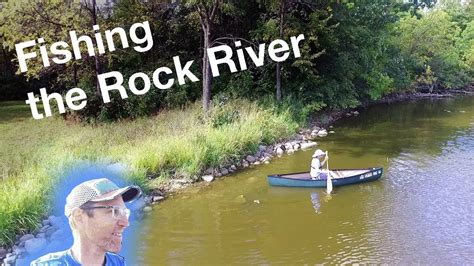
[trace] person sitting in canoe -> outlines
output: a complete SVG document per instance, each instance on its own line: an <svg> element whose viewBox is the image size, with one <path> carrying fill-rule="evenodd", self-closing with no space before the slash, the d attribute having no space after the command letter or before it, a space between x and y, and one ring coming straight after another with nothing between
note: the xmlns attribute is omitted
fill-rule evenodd
<svg viewBox="0 0 474 266"><path fill-rule="evenodd" d="M322 166L327 162L328 158L328 156L326 156L326 153L319 149L314 152L312 158L310 174L312 179L326 179L328 174L322 171Z"/></svg>

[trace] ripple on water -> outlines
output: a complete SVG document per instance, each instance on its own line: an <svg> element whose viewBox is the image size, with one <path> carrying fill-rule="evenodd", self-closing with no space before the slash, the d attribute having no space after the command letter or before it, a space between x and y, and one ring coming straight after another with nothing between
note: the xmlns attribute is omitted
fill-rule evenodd
<svg viewBox="0 0 474 266"><path fill-rule="evenodd" d="M367 204L368 209L377 207L377 212L366 211L367 215L373 215L366 219L368 232L366 236L375 248L374 252L394 262L405 263L439 263L443 264L474 263L474 215L473 203L474 197L474 182L470 179L474 169L474 138L468 134L457 138L443 146L442 155L434 156L423 154L416 154L402 153L396 158L390 161L390 167L385 177L391 186L384 191L384 200L392 203L378 205L374 203Z"/></svg>

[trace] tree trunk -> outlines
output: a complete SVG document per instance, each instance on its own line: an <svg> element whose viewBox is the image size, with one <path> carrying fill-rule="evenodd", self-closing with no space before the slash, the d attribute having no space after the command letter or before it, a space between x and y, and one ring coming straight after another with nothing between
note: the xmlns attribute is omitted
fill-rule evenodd
<svg viewBox="0 0 474 266"><path fill-rule="evenodd" d="M207 49L210 48L210 41L211 27L208 23L208 25L202 25L203 30L204 34L203 67L202 69L203 83L203 99L202 97L203 104L203 108L206 115L209 109L211 90L211 77L209 61L208 56Z"/></svg>
<svg viewBox="0 0 474 266"><path fill-rule="evenodd" d="M100 90L99 85L98 76L100 73L100 65L99 56L97 53L94 57L94 64L96 77L95 78L96 90L96 94L98 95L100 94ZM91 12L92 16L92 25L97 25L97 21L96 4L96 0L92 0L92 8ZM98 46L97 45L95 38L92 38L92 39L94 46Z"/></svg>
<svg viewBox="0 0 474 266"><path fill-rule="evenodd" d="M5 72L5 77L8 78L12 77L13 75L11 66L10 61L5 49L4 49L2 45L2 50L4 65L5 69L4 74Z"/></svg>
<svg viewBox="0 0 474 266"><path fill-rule="evenodd" d="M276 66L276 98L277 102L281 102L282 98L281 76L281 63L277 61ZM279 15L279 36L281 40L283 36L284 16L285 0L281 0L280 2Z"/></svg>

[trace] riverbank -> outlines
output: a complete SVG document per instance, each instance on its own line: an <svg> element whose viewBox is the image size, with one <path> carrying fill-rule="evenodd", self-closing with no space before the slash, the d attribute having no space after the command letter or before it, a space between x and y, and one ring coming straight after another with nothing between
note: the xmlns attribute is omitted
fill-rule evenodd
<svg viewBox="0 0 474 266"><path fill-rule="evenodd" d="M10 160L8 165L12 167L22 162L22 158L32 158L28 165L34 166L32 170L23 169L10 175L2 184L3 195L0 199L4 202L11 200L15 203L12 208L3 203L1 209L3 232L9 233L3 243L17 244L16 252L25 252L20 247L32 238L20 241L22 235L32 231L35 238L44 231L49 219L44 219L46 193L39 191L48 191L51 183L50 174L44 168L55 169L60 165L72 165L75 160L107 161L111 163L121 163L130 167L134 183L139 183L149 191L148 203L161 201L171 192L176 191L198 181L210 181L238 170L254 165L269 163L272 157L287 153L292 153L306 146L315 145L309 140L330 134L331 129L323 129L341 117L358 115L358 110L343 110L317 113L318 120L311 120L310 127L304 127L304 122L294 120L295 115L289 109L277 110L264 110L256 104L247 102L230 103L214 111L210 123L202 124L198 107L194 105L182 110L168 111L155 117L101 126L72 125L59 119L41 124L35 133L39 135L32 139L30 128L35 121L27 120L14 121L15 130L8 123L0 125L7 135L4 142L11 145L5 154L17 154L20 161ZM27 138L31 144L22 150L12 139L22 142ZM398 100L412 100L426 98L422 95L397 97ZM15 224L17 219L26 217L25 221ZM39 154L50 154L52 157L42 158ZM29 181L25 184L13 178L21 176L21 181ZM31 146L38 148L31 156ZM10 216L6 213L5 208L10 208ZM63 158L56 162L50 158ZM14 251L7 248L3 253ZM8 148L2 145L2 152Z"/></svg>
<svg viewBox="0 0 474 266"><path fill-rule="evenodd" d="M147 191L151 188L158 187L169 178L191 180L196 180L205 169L221 166L250 153L255 153L261 143L271 143L294 134L301 125L289 108L275 107L263 107L248 101L233 101L214 107L207 121L203 121L200 103L192 104L181 110L162 111L156 116L129 121L98 125L88 125L73 123L57 118L46 119L37 121L24 114L23 102L2 104L0 108L1 121L0 126L0 157L2 164L0 191L0 246L11 247L23 235L29 233L37 233L45 216L49 211L51 188L67 169L80 162L88 161L103 164L116 164L125 165L131 183L139 184ZM0 255L11 252L11 248L4 248Z"/></svg>
<svg viewBox="0 0 474 266"><path fill-rule="evenodd" d="M150 191L150 195L147 201L148 204L153 204L163 200L170 194L178 191L196 182L213 182L215 178L219 178L250 166L269 163L273 157L283 155L284 153L291 154L299 150L313 147L317 145L317 139L332 133L332 124L341 118L358 116L365 109L371 106L381 104L390 104L405 101L415 101L429 99L443 99L463 95L474 95L474 86L470 86L463 90L450 90L440 91L436 93L427 93L413 92L399 93L388 95L376 101L364 103L355 108L350 108L335 110L323 110L310 115L306 126L299 129L297 133L268 146L264 145L259 145L258 151L254 154L249 154L227 165L206 169L201 177L194 180L178 179L169 179L168 182L164 182Z"/></svg>

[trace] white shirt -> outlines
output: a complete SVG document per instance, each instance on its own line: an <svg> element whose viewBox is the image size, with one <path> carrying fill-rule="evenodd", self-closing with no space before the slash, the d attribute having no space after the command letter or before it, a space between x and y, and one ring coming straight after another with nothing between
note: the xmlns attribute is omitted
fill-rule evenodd
<svg viewBox="0 0 474 266"><path fill-rule="evenodd" d="M321 168L321 163L319 159L316 157L315 156L312 160L311 165L310 175L315 178L319 176L321 172L320 166Z"/></svg>

